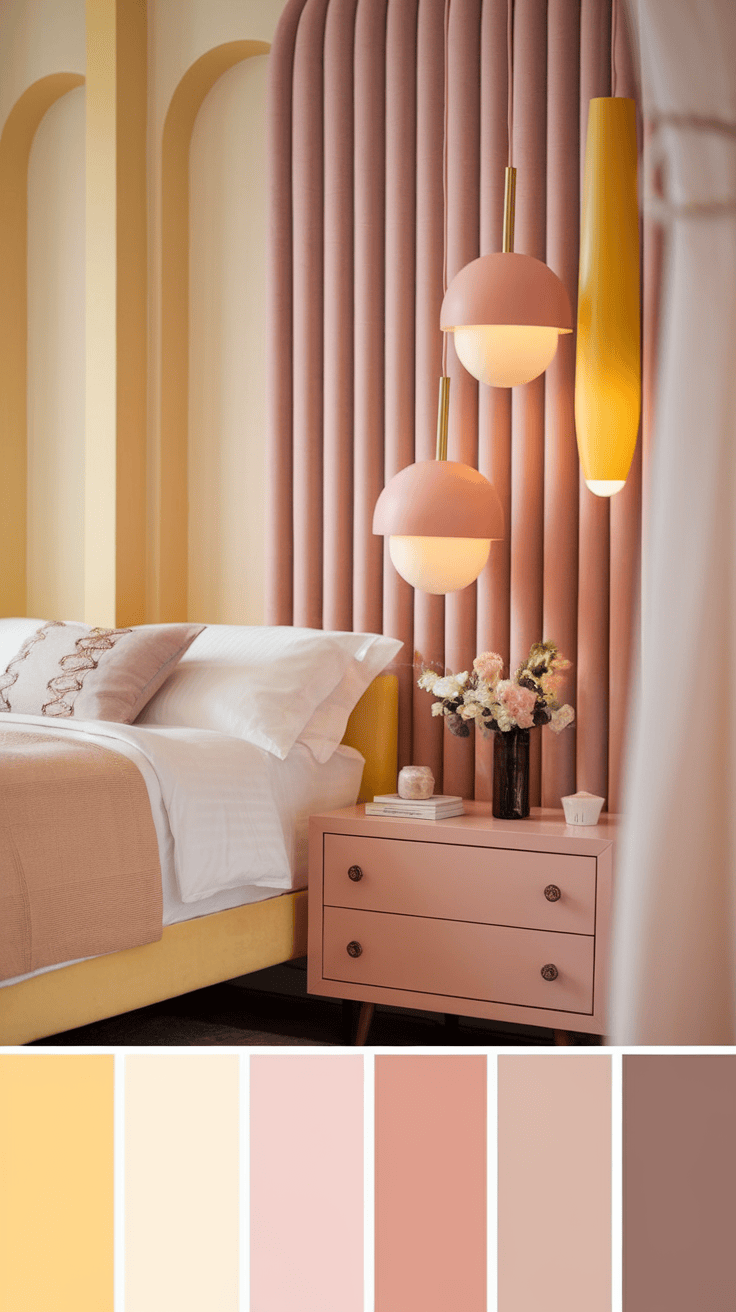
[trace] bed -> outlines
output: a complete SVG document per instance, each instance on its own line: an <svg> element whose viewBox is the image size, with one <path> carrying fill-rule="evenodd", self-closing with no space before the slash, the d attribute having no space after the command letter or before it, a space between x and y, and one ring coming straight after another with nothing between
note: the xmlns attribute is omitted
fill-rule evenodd
<svg viewBox="0 0 736 1312"><path fill-rule="evenodd" d="M306 888L283 890L265 887L248 891L249 900L225 909L208 910L219 902L206 898L185 908L170 910L177 895L169 890L168 914L188 916L166 925L157 941L43 969L0 986L0 1044L19 1045L277 964L306 954ZM330 764L320 766L321 775L344 776L351 757L358 751L365 760L358 799L395 788L398 699L397 677L384 673L373 678L350 714L341 742ZM290 790L294 785L298 744L281 764ZM360 762L352 766L355 783L360 775ZM298 870L298 883L306 882L306 869ZM135 739L135 724L122 737ZM164 922L167 915L167 899L164 895Z"/></svg>

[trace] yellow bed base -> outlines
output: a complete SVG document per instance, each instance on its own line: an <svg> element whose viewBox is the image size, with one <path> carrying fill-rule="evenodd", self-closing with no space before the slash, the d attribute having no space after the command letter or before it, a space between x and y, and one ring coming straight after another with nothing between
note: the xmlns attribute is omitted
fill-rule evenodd
<svg viewBox="0 0 736 1312"><path fill-rule="evenodd" d="M69 965L0 989L0 1045L20 1045L239 976L304 955L307 947L306 889L165 927L158 942ZM370 685L350 717L343 742L358 749L366 760L359 797L360 801L395 788L397 760L398 682L395 675L381 675Z"/></svg>

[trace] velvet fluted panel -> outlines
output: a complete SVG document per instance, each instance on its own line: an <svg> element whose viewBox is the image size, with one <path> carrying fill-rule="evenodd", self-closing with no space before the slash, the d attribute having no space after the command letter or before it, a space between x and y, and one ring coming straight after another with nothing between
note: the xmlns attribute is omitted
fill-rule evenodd
<svg viewBox="0 0 736 1312"><path fill-rule="evenodd" d="M556 738L547 731L533 734L531 804L559 807L559 797L580 787L607 796L612 811L618 807L632 645L637 626L641 507L641 443L627 488L610 504L591 495L580 478L573 417L575 334L563 338L547 375L514 392L480 385L459 365L450 338L447 365L451 383L449 456L475 466L493 481L504 509L507 529L476 584L445 599L414 592L392 569L386 543L372 535L372 510L383 485L403 466L434 455L438 380L442 370L442 335L439 329L445 259L448 280L470 259L501 248L504 171L507 153L507 0L417 0L290 0L273 45L270 92L269 419L268 623L383 631L400 638L400 761L432 765L439 789L487 799L492 789L492 743L453 738L431 714L431 698L416 689L415 676L425 663L455 671L467 668L478 650L495 649L513 669L540 637L553 638L574 663L565 696L578 707L577 726ZM514 36L514 162L518 169L516 250L547 260L576 304L581 174L589 98L610 94L612 0L516 0ZM620 16L616 29L617 93L636 94L626 30ZM442 187L445 117L447 130L447 195Z"/></svg>

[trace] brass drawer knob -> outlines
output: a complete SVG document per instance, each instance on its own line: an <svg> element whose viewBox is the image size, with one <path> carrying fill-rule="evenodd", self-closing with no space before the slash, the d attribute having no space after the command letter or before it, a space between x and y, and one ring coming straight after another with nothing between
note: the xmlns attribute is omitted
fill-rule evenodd
<svg viewBox="0 0 736 1312"><path fill-rule="evenodd" d="M362 953L362 947L360 943L353 940L347 944L347 954L353 958L358 958Z"/></svg>
<svg viewBox="0 0 736 1312"><path fill-rule="evenodd" d="M354 882L360 881L363 877L363 872L360 866L356 865L350 865L348 872L349 879Z"/></svg>
<svg viewBox="0 0 736 1312"><path fill-rule="evenodd" d="M561 896L561 890L556 884L550 884L544 888L544 897L550 902L556 902L560 900Z"/></svg>
<svg viewBox="0 0 736 1312"><path fill-rule="evenodd" d="M558 978L558 970L556 966L550 963L551 964L545 964L541 969L541 977L547 981L553 981Z"/></svg>

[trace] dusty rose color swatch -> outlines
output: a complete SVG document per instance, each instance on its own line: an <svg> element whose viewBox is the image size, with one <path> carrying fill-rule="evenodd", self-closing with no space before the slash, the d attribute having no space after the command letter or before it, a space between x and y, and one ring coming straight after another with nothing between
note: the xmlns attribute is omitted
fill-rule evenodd
<svg viewBox="0 0 736 1312"><path fill-rule="evenodd" d="M254 1056L250 1063L250 1122L251 1308L256 1312L363 1312L363 1056Z"/></svg>
<svg viewBox="0 0 736 1312"><path fill-rule="evenodd" d="M498 1063L498 1312L611 1312L611 1064L608 1056L500 1056Z"/></svg>
<svg viewBox="0 0 736 1312"><path fill-rule="evenodd" d="M485 1056L376 1056L375 1067L375 1312L450 1312L486 1312L486 1060Z"/></svg>
<svg viewBox="0 0 736 1312"><path fill-rule="evenodd" d="M661 1308L671 1312L733 1312L736 1302L736 1056L726 1055L626 1056L623 1061L624 1075L624 1312L649 1312Z"/></svg>

